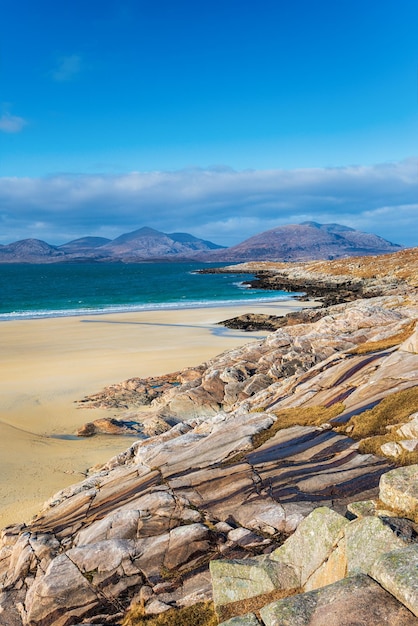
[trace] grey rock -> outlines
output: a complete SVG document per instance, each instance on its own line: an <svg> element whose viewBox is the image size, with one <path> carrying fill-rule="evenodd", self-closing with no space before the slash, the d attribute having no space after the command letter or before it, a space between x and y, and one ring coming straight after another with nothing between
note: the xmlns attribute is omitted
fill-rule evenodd
<svg viewBox="0 0 418 626"><path fill-rule="evenodd" d="M401 511L407 516L417 510L418 506L418 465L412 465L410 466L397 468L381 476L379 490L380 498L389 508L393 508Z"/></svg>
<svg viewBox="0 0 418 626"><path fill-rule="evenodd" d="M255 614L251 613L246 614L241 616L234 617L226 621L222 622L219 626L259 626L260 623Z"/></svg>
<svg viewBox="0 0 418 626"><path fill-rule="evenodd" d="M376 500L363 500L365 501L352 502L347 505L347 510L358 518L360 518L368 516L372 516L376 514Z"/></svg>
<svg viewBox="0 0 418 626"><path fill-rule="evenodd" d="M399 442L403 449L409 452L414 452L418 450L418 439L414 438L416 439L409 439L403 440Z"/></svg>
<svg viewBox="0 0 418 626"><path fill-rule="evenodd" d="M305 518L300 524L293 535L280 547L271 554L271 559L288 564L295 568L299 576L299 585L303 586L309 578L329 556L337 542L341 537L345 527L349 524L347 519L326 507L321 507L316 509Z"/></svg>
<svg viewBox="0 0 418 626"><path fill-rule="evenodd" d="M409 438L413 439L418 438L418 412L413 414L408 417L410 421L407 423L402 425L396 432L402 437Z"/></svg>
<svg viewBox="0 0 418 626"><path fill-rule="evenodd" d="M347 564L347 571L348 575L360 573L368 574L374 562L380 555L393 550L400 549L406 546L405 541L396 535L388 524L378 517L366 517L353 521L345 529L345 545Z"/></svg>
<svg viewBox="0 0 418 626"><path fill-rule="evenodd" d="M381 449L382 453L386 455L386 456L399 457L402 452L402 447L399 443L392 441L393 442L388 442L382 445L380 449Z"/></svg>
<svg viewBox="0 0 418 626"><path fill-rule="evenodd" d="M145 609L145 613L148 615L157 615L165 612L171 608L173 608L169 605L157 599L153 599L146 605Z"/></svg>
<svg viewBox="0 0 418 626"><path fill-rule="evenodd" d="M268 544L269 540L262 537L245 528L236 528L238 529L231 530L228 534L228 540L242 547L254 548L255 547Z"/></svg>
<svg viewBox="0 0 418 626"><path fill-rule="evenodd" d="M262 608L260 612L265 626L353 626L357 625L366 626L417 626L416 617L404 606L369 577L364 575L357 575L342 580L321 589L274 602Z"/></svg>
<svg viewBox="0 0 418 626"><path fill-rule="evenodd" d="M290 589L299 587L298 576L293 568L287 564L275 562L264 556L238 560L215 560L210 562L210 568L213 590L213 597L215 605L219 606L267 593L277 589Z"/></svg>
<svg viewBox="0 0 418 626"><path fill-rule="evenodd" d="M388 591L401 602L410 609L418 619L418 546L414 545L402 549L383 554L376 560L371 569L371 576L383 586Z"/></svg>

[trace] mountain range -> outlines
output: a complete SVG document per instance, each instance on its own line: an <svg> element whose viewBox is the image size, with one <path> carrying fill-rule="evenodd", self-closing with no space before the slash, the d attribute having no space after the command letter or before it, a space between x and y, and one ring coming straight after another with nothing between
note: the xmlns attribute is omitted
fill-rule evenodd
<svg viewBox="0 0 418 626"><path fill-rule="evenodd" d="M314 222L304 222L300 224L284 225L256 235L235 246L226 248L186 233L175 233L167 234L148 227L144 227L122 235L113 240L99 237L83 237L56 247L38 239L25 239L6 245L0 245L0 263L102 262L185 261L214 262L236 262L253 260L288 261L301 261L370 255L395 252L401 249L400 245L394 244L376 235L367 233L337 224L321 224Z"/></svg>

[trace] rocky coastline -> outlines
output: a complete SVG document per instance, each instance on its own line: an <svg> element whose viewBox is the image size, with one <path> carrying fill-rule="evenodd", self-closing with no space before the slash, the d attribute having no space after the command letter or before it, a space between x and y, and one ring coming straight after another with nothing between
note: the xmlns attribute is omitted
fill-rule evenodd
<svg viewBox="0 0 418 626"><path fill-rule="evenodd" d="M418 624L417 538L418 534L418 253L417 249L364 261L349 259L333 264L264 266L247 264L239 267L261 277L265 284L287 285L293 291L297 284L310 297L323 298L322 307L287 316L286 322L263 339L252 341L198 366L150 379L132 378L82 400L82 407L110 406L116 414L110 425L91 423L84 436L111 428L134 428L140 436L136 443L100 467L92 468L85 480L55 494L29 523L4 528L0 541L0 623L10 626L74 626L80 624L145 624L154 614L181 615L188 607L209 606L216 621L194 623L227 625L332 624L342 626L353 612L363 624ZM339 605L331 621L330 597Z"/></svg>

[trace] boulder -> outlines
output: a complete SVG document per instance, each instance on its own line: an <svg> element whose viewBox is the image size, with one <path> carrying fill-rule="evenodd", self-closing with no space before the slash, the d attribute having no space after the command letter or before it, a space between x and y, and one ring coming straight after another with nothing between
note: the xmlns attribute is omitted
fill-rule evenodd
<svg viewBox="0 0 418 626"><path fill-rule="evenodd" d="M120 420L112 418L101 418L85 424L77 430L77 435L81 437L89 437L98 434L121 435L138 435L142 434L141 424L132 421Z"/></svg>
<svg viewBox="0 0 418 626"><path fill-rule="evenodd" d="M418 619L418 545L411 545L401 550L397 550L381 555L373 565L371 569L371 576L401 602L407 606L414 614Z"/></svg>
<svg viewBox="0 0 418 626"><path fill-rule="evenodd" d="M382 475L380 482L380 488L379 492L380 498L388 507L402 511L405 516L414 515L418 510L418 465L412 465L410 466L397 468Z"/></svg>
<svg viewBox="0 0 418 626"><path fill-rule="evenodd" d="M355 517L359 518L376 515L376 500L363 500L361 501L352 502L347 505L347 511L355 516Z"/></svg>
<svg viewBox="0 0 418 626"><path fill-rule="evenodd" d="M212 579L213 597L216 607L271 592L276 589L293 589L299 586L297 573L290 565L272 561L267 557L263 556L246 559L224 560L214 560L210 562L210 571Z"/></svg>
<svg viewBox="0 0 418 626"><path fill-rule="evenodd" d="M365 575L349 577L321 589L298 595L274 602L264 607L260 611L264 626L352 626L356 625L367 626L417 626L416 617L404 606L372 579Z"/></svg>
<svg viewBox="0 0 418 626"><path fill-rule="evenodd" d="M408 439L400 441L400 445L401 445L403 449L409 452L414 452L418 450L418 439Z"/></svg>
<svg viewBox="0 0 418 626"><path fill-rule="evenodd" d="M299 574L299 586L303 586L311 575L324 563L341 537L344 529L349 523L347 519L327 507L318 507L301 522L293 535L281 546L271 554L271 559L293 566Z"/></svg>
<svg viewBox="0 0 418 626"><path fill-rule="evenodd" d="M347 571L348 575L363 573L368 574L374 562L380 555L390 551L405 547L405 541L394 533L391 527L378 517L366 517L353 521L345 529L345 548L347 563Z"/></svg>
<svg viewBox="0 0 418 626"><path fill-rule="evenodd" d="M255 614L251 613L246 614L241 616L234 617L222 623L218 626L259 626L260 623Z"/></svg>
<svg viewBox="0 0 418 626"><path fill-rule="evenodd" d="M171 606L157 599L153 599L146 605L145 609L145 613L148 615L157 615L165 612L171 608L173 608Z"/></svg>
<svg viewBox="0 0 418 626"><path fill-rule="evenodd" d="M228 541L232 542L238 546L250 549L253 548L270 543L270 539L265 539L262 537L243 527L239 527L230 531L228 534Z"/></svg>
<svg viewBox="0 0 418 626"><path fill-rule="evenodd" d="M413 439L418 438L418 413L413 414L408 417L410 421L407 423L402 425L397 431L398 435L402 437Z"/></svg>
<svg viewBox="0 0 418 626"><path fill-rule="evenodd" d="M382 445L380 449L381 449L382 453L387 456L398 457L403 452L402 447L399 443L392 441L393 442L388 442Z"/></svg>
<svg viewBox="0 0 418 626"><path fill-rule="evenodd" d="M311 591L326 586L344 578L347 572L347 561L344 546L344 541L341 541L331 553L329 557L310 577L304 585L304 591Z"/></svg>

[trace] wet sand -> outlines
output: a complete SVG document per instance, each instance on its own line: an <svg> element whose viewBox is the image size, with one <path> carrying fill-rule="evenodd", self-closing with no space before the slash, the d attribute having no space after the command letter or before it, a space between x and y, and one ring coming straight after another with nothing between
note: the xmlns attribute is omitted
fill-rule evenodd
<svg viewBox="0 0 418 626"><path fill-rule="evenodd" d="M60 489L81 479L88 468L103 462L129 446L136 438L104 436L82 439L70 437L81 424L99 417L112 415L111 410L79 409L74 402L109 385L135 376L144 377L172 372L187 366L196 365L226 350L261 337L266 333L249 333L217 327L216 322L251 311L279 315L301 308L300 303L291 299L275 303L224 307L130 313L3 322L0 326L0 528L10 523L26 521L39 510L43 502Z"/></svg>

